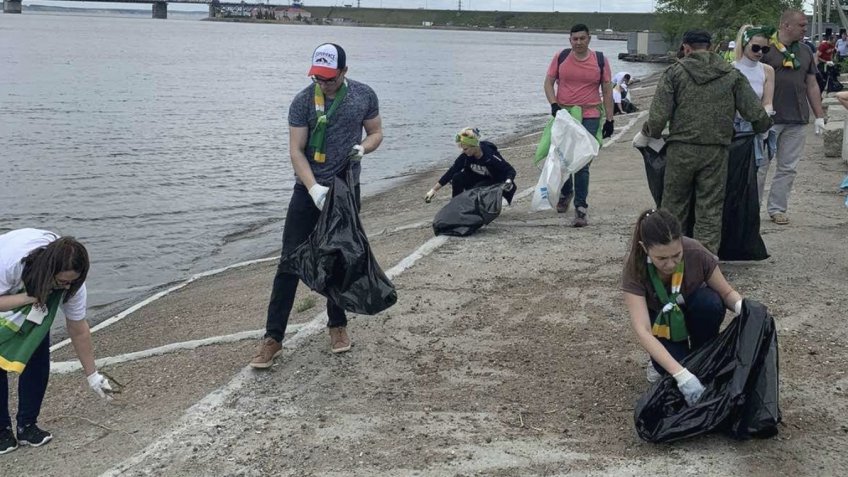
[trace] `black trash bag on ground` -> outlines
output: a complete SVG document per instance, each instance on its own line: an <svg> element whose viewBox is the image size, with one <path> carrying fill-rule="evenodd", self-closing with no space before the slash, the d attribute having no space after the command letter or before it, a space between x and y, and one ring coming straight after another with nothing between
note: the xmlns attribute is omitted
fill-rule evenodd
<svg viewBox="0 0 848 477"><path fill-rule="evenodd" d="M297 275L308 287L329 299L337 305L352 313L374 315L396 304L397 296L394 286L381 269L372 253L367 237L360 221L353 186L352 172L348 168L343 177L336 176L331 186L318 222L306 241L299 246L283 260L286 271Z"/></svg>
<svg viewBox="0 0 848 477"><path fill-rule="evenodd" d="M776 436L781 418L778 399L779 370L776 325L763 304L750 300L744 300L742 313L718 336L683 360L681 364L698 377L706 389L699 401L694 406L688 407L673 377L666 375L637 401L634 416L637 433L643 440L656 443L673 441L711 432L723 432L736 439L763 438Z"/></svg>
<svg viewBox="0 0 848 477"><path fill-rule="evenodd" d="M729 148L725 202L723 207L722 234L718 255L722 260L766 260L769 256L765 244L760 234L760 204L757 179L757 171L754 145L757 135L750 133L736 134Z"/></svg>
<svg viewBox="0 0 848 477"><path fill-rule="evenodd" d="M754 142L756 135L752 133L742 133L736 135L729 148L728 168L722 224L722 238L718 254L721 260L735 261L744 260L763 260L769 257L765 244L760 234L760 214L757 181L757 170L754 154ZM638 148L643 157L649 189L657 207L661 207L666 159L666 147L657 152L647 147ZM689 215L688 227L683 233L688 236L693 236L695 199L693 190Z"/></svg>
<svg viewBox="0 0 848 477"><path fill-rule="evenodd" d="M465 191L456 196L437 213L433 221L433 228L435 235L464 236L470 235L499 216L501 212L503 192L503 184L499 183L493 185L473 188Z"/></svg>

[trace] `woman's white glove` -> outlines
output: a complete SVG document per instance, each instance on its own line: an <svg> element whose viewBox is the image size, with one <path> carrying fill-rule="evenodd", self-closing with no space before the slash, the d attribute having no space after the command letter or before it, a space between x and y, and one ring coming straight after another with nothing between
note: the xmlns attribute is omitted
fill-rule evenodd
<svg viewBox="0 0 848 477"><path fill-rule="evenodd" d="M426 203L430 203L436 193L436 190L434 189L430 189L425 196L425 201Z"/></svg>
<svg viewBox="0 0 848 477"><path fill-rule="evenodd" d="M825 119L823 118L816 118L814 124L815 130L815 134L820 136L823 132L825 127Z"/></svg>
<svg viewBox="0 0 848 477"><path fill-rule="evenodd" d="M742 312L742 301L741 299L735 303L734 306L734 311L736 315L740 315Z"/></svg>
<svg viewBox="0 0 848 477"><path fill-rule="evenodd" d="M314 203L317 208L322 210L326 198L329 190L330 189L317 183L309 188L309 193Z"/></svg>
<svg viewBox="0 0 848 477"><path fill-rule="evenodd" d="M640 130L634 137L632 141L633 146L637 148L643 148L648 146L650 140L649 136L644 135Z"/></svg>
<svg viewBox="0 0 848 477"><path fill-rule="evenodd" d="M678 388L683 395L687 405L692 406L699 400L705 389L697 377L690 372L685 367L682 370L675 374L673 376L677 383Z"/></svg>
<svg viewBox="0 0 848 477"><path fill-rule="evenodd" d="M109 400L111 400L112 389L108 380L102 375L96 371L87 377L88 383L92 390L102 398Z"/></svg>

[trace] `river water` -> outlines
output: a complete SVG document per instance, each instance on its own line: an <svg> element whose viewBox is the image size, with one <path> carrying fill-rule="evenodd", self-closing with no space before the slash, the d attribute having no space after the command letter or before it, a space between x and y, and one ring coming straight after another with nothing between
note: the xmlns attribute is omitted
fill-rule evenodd
<svg viewBox="0 0 848 477"><path fill-rule="evenodd" d="M362 182L365 195L390 187L410 174L448 163L457 154L452 135L463 126L478 126L485 138L503 138L541 128L550 110L541 88L547 65L557 50L567 45L567 36L549 34L223 23L188 20L37 14L0 15L0 230L35 226L78 238L87 245L93 261L88 283L90 307L114 305L149 294L152 289L203 271L274 253L279 247L283 220L294 177L287 154L287 108L294 94L310 83L306 76L312 49L323 41L341 44L348 54L349 77L369 84L379 95L385 138L381 148L364 159ZM618 63L616 57L626 46L625 42L595 40L591 46L605 52L615 73L622 67L639 77L659 69L658 65Z"/></svg>

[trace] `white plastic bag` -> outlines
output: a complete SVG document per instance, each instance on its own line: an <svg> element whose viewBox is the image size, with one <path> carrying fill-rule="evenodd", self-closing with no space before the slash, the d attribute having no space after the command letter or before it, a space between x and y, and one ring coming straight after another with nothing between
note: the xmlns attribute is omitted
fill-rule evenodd
<svg viewBox="0 0 848 477"><path fill-rule="evenodd" d="M544 161L541 173L533 194L531 201L531 210L536 211L549 210L558 202L562 185L562 176L560 164L554 157L549 155Z"/></svg>
<svg viewBox="0 0 848 477"><path fill-rule="evenodd" d="M561 170L564 175L574 174L585 166L598 155L600 146L595 136L591 135L581 123L564 110L560 110L557 114L551 132L551 144L549 156L554 155L560 162Z"/></svg>
<svg viewBox="0 0 848 477"><path fill-rule="evenodd" d="M560 197L560 190L567 177L577 172L598 155L600 146L596 138L589 133L580 122L575 119L565 110L560 110L557 115L551 129L551 143L548 155L543 164L539 179L535 188L531 202L531 210L536 211L548 210L555 207Z"/></svg>

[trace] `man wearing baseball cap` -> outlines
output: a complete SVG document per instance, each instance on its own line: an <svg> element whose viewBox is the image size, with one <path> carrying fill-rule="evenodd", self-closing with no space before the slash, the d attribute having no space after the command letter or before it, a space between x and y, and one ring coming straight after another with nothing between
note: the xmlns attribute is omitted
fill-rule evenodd
<svg viewBox="0 0 848 477"><path fill-rule="evenodd" d="M364 155L377 149L382 140L382 129L377 96L368 85L346 78L348 70L345 51L339 45L327 43L319 46L313 52L311 66L308 73L313 82L297 94L291 103L288 116L290 132L289 150L296 180L286 217L283 234L282 257L286 255L307 239L317 223L334 176L343 171L350 164L356 182L353 186L359 203L359 189L360 161ZM282 341L293 304L299 278L278 268L274 281L267 316L266 333L250 365L258 369L270 368L282 349ZM352 344L346 330L347 321L344 309L327 300L328 324L332 353L348 352Z"/></svg>
<svg viewBox="0 0 848 477"><path fill-rule="evenodd" d="M669 125L666 153L666 166L661 206L676 216L684 227L683 231L694 229L694 237L713 253L717 253L720 244L729 148L734 134L733 120L737 111L747 121L751 122L755 133L767 132L772 122L745 76L715 53L710 51L711 34L703 30L692 30L684 34L681 49L684 57L664 71L657 86L648 119L632 141L635 147L646 147L650 138L660 138L664 128ZM695 224L688 222L692 197L694 197Z"/></svg>

